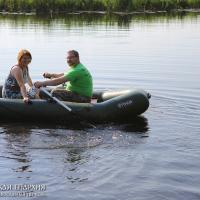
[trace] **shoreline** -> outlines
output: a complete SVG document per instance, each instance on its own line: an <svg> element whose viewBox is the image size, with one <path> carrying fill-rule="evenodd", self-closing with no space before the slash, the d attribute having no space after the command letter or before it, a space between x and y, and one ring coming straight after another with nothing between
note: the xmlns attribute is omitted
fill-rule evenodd
<svg viewBox="0 0 200 200"><path fill-rule="evenodd" d="M169 11L164 10L152 11L154 10L136 11L130 12L114 11L110 12L104 11L73 11L75 12L61 11L54 12L52 11L43 13L29 12L24 12L18 11L20 12L14 12L0 11L0 15L41 15L52 15L50 16L62 14L71 15L92 14L98 14L100 15L113 14L121 16L133 15L140 14L155 14L164 13L168 14L173 13L180 13L184 12L191 13L200 13L200 9L174 9Z"/></svg>

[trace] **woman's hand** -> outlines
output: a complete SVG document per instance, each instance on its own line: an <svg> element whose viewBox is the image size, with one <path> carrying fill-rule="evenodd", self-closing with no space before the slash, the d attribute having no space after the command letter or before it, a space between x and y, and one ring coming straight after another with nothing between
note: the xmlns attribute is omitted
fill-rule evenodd
<svg viewBox="0 0 200 200"><path fill-rule="evenodd" d="M47 72L46 71L43 75L44 79L45 78L51 79L52 78L52 74L51 74Z"/></svg>
<svg viewBox="0 0 200 200"><path fill-rule="evenodd" d="M28 98L30 97L24 97L23 99L24 103L30 104L31 102L32 101Z"/></svg>

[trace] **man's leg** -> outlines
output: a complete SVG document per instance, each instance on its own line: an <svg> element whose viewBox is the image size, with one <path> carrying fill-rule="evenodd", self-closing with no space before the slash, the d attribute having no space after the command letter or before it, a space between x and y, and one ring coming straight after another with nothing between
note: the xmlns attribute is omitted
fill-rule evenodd
<svg viewBox="0 0 200 200"><path fill-rule="evenodd" d="M66 89L55 89L51 91L52 95L60 100L65 101L75 102L84 103L90 103L91 100L90 97L85 97L78 94L74 92L65 90Z"/></svg>

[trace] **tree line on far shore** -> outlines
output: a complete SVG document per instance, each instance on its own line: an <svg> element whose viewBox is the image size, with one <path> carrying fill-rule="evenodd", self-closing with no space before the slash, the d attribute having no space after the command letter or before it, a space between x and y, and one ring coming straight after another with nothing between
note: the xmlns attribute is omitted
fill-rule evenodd
<svg viewBox="0 0 200 200"><path fill-rule="evenodd" d="M0 11L11 12L34 12L38 13L63 12L89 11L94 11L117 12L132 12L137 11L141 12L149 10L150 11L170 11L176 9L196 9L200 8L200 0L0 0Z"/></svg>

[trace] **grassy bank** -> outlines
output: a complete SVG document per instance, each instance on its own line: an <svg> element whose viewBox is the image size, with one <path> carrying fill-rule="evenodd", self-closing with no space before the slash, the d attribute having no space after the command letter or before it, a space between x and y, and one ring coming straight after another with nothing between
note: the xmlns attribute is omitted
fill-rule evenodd
<svg viewBox="0 0 200 200"><path fill-rule="evenodd" d="M143 11L147 10L156 11L169 11L175 9L185 9L194 8L192 9L200 8L200 0L0 0L0 11L13 12L34 12L38 13L59 12L63 12L86 11L99 11L114 12L119 11L126 12Z"/></svg>

